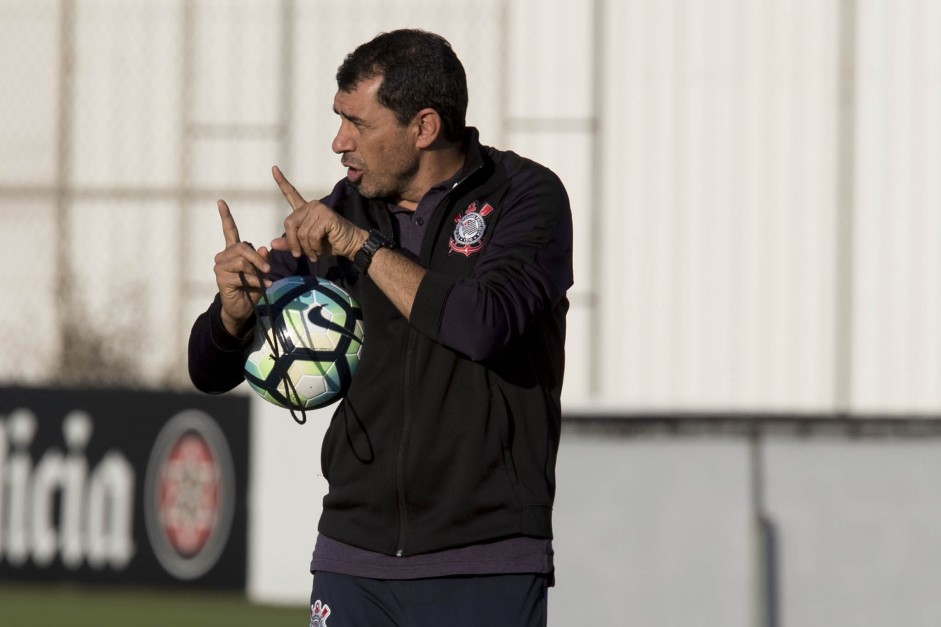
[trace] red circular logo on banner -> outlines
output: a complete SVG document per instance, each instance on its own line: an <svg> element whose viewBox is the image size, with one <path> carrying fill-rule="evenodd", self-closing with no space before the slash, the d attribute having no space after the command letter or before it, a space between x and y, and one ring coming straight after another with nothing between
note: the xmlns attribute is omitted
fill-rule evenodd
<svg viewBox="0 0 941 627"><path fill-rule="evenodd" d="M158 509L161 527L175 550L181 555L192 556L200 552L218 525L222 483L218 464L213 452L202 436L194 431L182 436L172 447L161 469L158 487L159 497Z"/></svg>
<svg viewBox="0 0 941 627"><path fill-rule="evenodd" d="M231 457L224 434L208 415L189 409L176 416L164 426L157 438L149 461L144 496L146 528L156 557L169 573L181 579L193 579L204 574L215 565L227 542L234 512L235 477Z"/></svg>

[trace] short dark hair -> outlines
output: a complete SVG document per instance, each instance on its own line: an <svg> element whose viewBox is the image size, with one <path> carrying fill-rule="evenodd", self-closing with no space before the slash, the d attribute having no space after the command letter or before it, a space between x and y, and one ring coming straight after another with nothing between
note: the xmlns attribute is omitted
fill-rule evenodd
<svg viewBox="0 0 941 627"><path fill-rule="evenodd" d="M338 69L336 77L338 88L346 92L352 91L361 81L378 76L384 77L377 94L379 103L394 112L399 123L405 125L422 109L427 107L435 110L442 117L444 136L452 142L463 136L468 98L466 78L463 66L446 39L436 34L416 29L402 29L380 34L370 41L361 45L346 57Z"/></svg>

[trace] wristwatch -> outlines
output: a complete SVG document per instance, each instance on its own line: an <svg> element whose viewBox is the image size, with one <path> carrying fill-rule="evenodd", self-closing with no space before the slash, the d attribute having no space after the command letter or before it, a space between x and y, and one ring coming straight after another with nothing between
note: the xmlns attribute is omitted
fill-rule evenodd
<svg viewBox="0 0 941 627"><path fill-rule="evenodd" d="M368 276L368 269L376 252L383 247L394 250L396 247L393 241L385 237L382 233L375 229L371 229L367 238L363 245L356 253L353 259L353 264L355 268L365 276Z"/></svg>

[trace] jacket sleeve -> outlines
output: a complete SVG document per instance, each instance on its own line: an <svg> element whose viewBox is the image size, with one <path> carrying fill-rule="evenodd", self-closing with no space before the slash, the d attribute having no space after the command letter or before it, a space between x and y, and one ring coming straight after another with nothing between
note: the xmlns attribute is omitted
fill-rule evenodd
<svg viewBox="0 0 941 627"><path fill-rule="evenodd" d="M436 341L479 361L493 357L526 332L529 324L540 315L556 306L573 283L571 211L567 194L560 180L549 170L536 166L519 175L503 201L502 213L491 238L483 250L470 279L458 279L437 271L429 271L418 288L411 323Z"/></svg>
<svg viewBox="0 0 941 627"><path fill-rule="evenodd" d="M252 340L255 321L253 317L245 326L241 337L233 337L223 327L220 315L221 303L218 293L208 309L196 319L191 331L188 348L188 364L191 381L198 390L209 393L216 394L231 390L244 380L244 351Z"/></svg>

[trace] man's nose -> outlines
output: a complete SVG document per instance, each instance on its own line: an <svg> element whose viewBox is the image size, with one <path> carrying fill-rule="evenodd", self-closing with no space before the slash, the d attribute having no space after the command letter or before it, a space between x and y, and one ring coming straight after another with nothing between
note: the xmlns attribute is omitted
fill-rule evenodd
<svg viewBox="0 0 941 627"><path fill-rule="evenodd" d="M336 154L340 154L348 152L353 152L355 146L349 133L347 128L347 124L344 121L341 125L332 143L332 149Z"/></svg>

